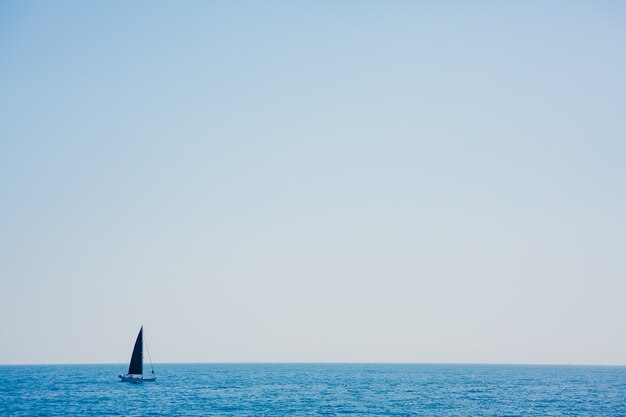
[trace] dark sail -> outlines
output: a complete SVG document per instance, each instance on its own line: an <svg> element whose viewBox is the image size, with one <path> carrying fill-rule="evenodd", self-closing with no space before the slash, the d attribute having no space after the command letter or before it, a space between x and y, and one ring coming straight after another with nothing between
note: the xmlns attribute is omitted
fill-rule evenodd
<svg viewBox="0 0 626 417"><path fill-rule="evenodd" d="M131 358L129 367L128 374L143 374L143 326L142 326L136 340Z"/></svg>

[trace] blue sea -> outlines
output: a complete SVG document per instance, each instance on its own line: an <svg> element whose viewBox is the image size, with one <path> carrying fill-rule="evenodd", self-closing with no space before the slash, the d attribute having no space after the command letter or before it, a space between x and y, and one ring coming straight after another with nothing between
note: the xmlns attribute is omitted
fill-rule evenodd
<svg viewBox="0 0 626 417"><path fill-rule="evenodd" d="M118 382L117 374L125 372L126 365L0 366L0 416L316 416L495 416L626 416L626 367L571 366L440 365L396 364L164 364L154 366L158 379L155 383L133 384Z"/></svg>

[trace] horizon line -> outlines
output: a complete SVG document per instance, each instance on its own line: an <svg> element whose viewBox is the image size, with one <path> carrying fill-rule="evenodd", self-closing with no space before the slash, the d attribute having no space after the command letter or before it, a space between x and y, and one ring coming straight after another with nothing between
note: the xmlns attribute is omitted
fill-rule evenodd
<svg viewBox="0 0 626 417"><path fill-rule="evenodd" d="M364 362L334 361L237 361L201 362L193 361L191 362L153 362L153 365L260 365L439 365L462 366L562 366L614 367L625 367L626 364L582 363L531 363L483 362L401 362L379 361ZM50 363L0 363L0 366L66 366L73 365L77 366L104 365L119 365L128 366L127 362L79 362L71 363L54 362Z"/></svg>

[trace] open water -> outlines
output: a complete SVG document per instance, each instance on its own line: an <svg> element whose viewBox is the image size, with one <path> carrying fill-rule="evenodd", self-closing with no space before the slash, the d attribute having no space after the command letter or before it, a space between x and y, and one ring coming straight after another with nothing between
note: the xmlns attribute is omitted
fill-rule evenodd
<svg viewBox="0 0 626 417"><path fill-rule="evenodd" d="M315 416L319 415L392 416L626 416L626 367L558 366L329 364L168 364L155 366L158 379L155 383L133 384L118 382L117 375L127 370L125 365L0 366L0 416Z"/></svg>

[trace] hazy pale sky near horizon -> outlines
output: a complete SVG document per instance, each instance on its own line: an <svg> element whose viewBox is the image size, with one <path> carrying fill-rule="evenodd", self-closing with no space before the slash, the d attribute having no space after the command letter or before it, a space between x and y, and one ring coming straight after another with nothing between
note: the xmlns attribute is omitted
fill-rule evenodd
<svg viewBox="0 0 626 417"><path fill-rule="evenodd" d="M1 2L0 7L0 363L126 363L139 325L143 322L155 362L289 361L559 363L626 364L626 6L621 2L141 2Z"/></svg>

